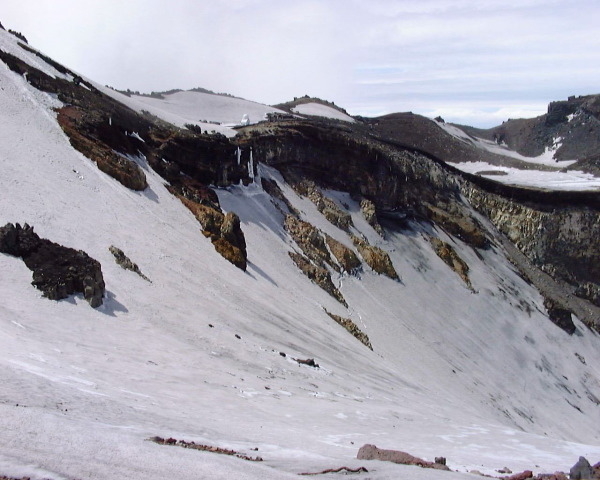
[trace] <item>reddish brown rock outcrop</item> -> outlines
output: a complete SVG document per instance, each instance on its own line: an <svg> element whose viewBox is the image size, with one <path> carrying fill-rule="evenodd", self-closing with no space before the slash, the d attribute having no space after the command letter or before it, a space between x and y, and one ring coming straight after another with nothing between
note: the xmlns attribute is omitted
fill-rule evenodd
<svg viewBox="0 0 600 480"><path fill-rule="evenodd" d="M352 240L363 259L376 273L385 275L394 280L399 280L399 277L392 263L388 253L378 247L370 245L364 240L356 236L352 236Z"/></svg>
<svg viewBox="0 0 600 480"><path fill-rule="evenodd" d="M289 252L289 255L296 265L307 277L324 290L345 306L348 306L342 295L333 283L329 274L325 268L315 265L306 257L300 254L293 252Z"/></svg>
<svg viewBox="0 0 600 480"><path fill-rule="evenodd" d="M239 217L235 213L231 212L224 214L214 207L195 202L181 195L177 195L183 204L191 211L202 226L202 232L206 237L210 239L217 252L226 259L239 268L245 271L247 267L247 255L245 237L241 229Z"/></svg>
<svg viewBox="0 0 600 480"><path fill-rule="evenodd" d="M381 449L377 448L375 445L367 444L360 448L356 459L365 460L376 460L387 461L400 464L409 465L415 465L424 468L429 468L441 470L451 470L445 465L427 461L402 451Z"/></svg>
<svg viewBox="0 0 600 480"><path fill-rule="evenodd" d="M80 109L73 106L69 106L59 109L57 118L60 125L69 138L71 144L74 148L93 161L94 161L99 169L112 177L128 188L138 191L144 190L147 186L147 182L144 172L136 163L111 149L102 142L97 139L90 138L82 133L82 129L78 128L79 121L83 115Z"/></svg>
<svg viewBox="0 0 600 480"><path fill-rule="evenodd" d="M472 289L472 285L468 274L469 272L469 268L465 261L458 255L452 246L438 238L434 237L430 237L430 242L436 254L455 272L456 272L469 288Z"/></svg>

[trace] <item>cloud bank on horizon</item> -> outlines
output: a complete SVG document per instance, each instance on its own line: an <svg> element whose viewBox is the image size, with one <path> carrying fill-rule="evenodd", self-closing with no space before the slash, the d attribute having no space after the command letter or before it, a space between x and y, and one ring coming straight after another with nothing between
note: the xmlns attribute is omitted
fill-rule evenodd
<svg viewBox="0 0 600 480"><path fill-rule="evenodd" d="M304 0L287 1L275 0L131 0L127 2L82 0L24 0L3 6L0 19L5 27L22 32L33 45L64 64L101 83L145 92L202 87L273 105L306 94L333 101L353 114L372 116L399 111L410 111L432 117L440 115L448 121L484 127L494 126L509 118L531 117L544 113L548 102L574 95L600 93L600 37L597 33L600 5L596 0Z"/></svg>

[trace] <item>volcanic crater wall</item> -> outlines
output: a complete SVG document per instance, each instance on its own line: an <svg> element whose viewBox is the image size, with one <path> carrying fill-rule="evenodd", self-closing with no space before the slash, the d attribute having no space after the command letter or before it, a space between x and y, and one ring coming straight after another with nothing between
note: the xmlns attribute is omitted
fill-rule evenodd
<svg viewBox="0 0 600 480"><path fill-rule="evenodd" d="M432 221L474 246L483 248L482 236L492 236L476 219L472 209L488 217L498 230L509 238L538 268L572 285L575 294L600 306L600 250L597 245L600 234L600 196L596 193L582 193L546 192L501 185L490 181L485 182L464 174L436 159L415 151L396 147L348 130L299 122L292 122L268 129L269 135L245 134L240 143L252 145L257 159L278 168L287 180L293 182L308 178L321 186L347 191L352 194L366 197L373 201L379 211L387 209L397 210Z"/></svg>

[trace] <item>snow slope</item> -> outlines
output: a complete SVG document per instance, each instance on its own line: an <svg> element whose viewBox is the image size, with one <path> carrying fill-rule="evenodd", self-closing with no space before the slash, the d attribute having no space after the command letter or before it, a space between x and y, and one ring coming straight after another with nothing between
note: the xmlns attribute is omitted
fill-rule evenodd
<svg viewBox="0 0 600 480"><path fill-rule="evenodd" d="M0 474L36 479L113 478L141 479L194 478L284 479L329 468L367 466L370 479L458 479L472 476L353 459L363 443L404 450L422 457L446 456L450 467L461 472L474 469L490 473L506 465L515 471L527 468L544 471L569 468L581 454L596 462L600 456L599 409L592 397L600 397L600 339L577 322L579 333L570 337L547 320L539 294L518 276L497 247L480 253L438 231L438 236L452 243L470 267L474 293L433 253L422 226L408 231L390 231L383 241L361 217L358 205L344 192L325 192L350 210L357 231L388 251L403 281L394 281L365 269L360 277L334 277L349 305L348 310L304 277L286 254L296 248L283 229L281 214L258 185L217 191L223 208L239 214L248 245L249 269L243 273L217 254L193 217L140 158L150 185L144 193L129 191L72 148L54 118L55 99L36 90L0 63L0 225L10 222L30 223L41 236L70 247L82 249L101 262L107 289L104 306L94 310L78 295L62 301L47 301L31 284L31 273L19 259L0 254ZM296 195L275 170L261 166L260 174L275 179L303 217L350 247L349 235L328 223L311 202ZM145 440L154 435L195 441L264 457L260 464L211 453L158 445ZM373 353L325 315L323 309L351 318L372 339ZM117 266L108 249L111 244L123 249L153 283ZM290 358L314 358L321 368L299 365Z"/></svg>
<svg viewBox="0 0 600 480"><path fill-rule="evenodd" d="M555 190L595 190L600 189L600 178L580 171L560 171L576 162L576 160L572 160L557 162L553 157L554 153L560 146L561 138L555 139L553 148L549 148L541 155L537 157L527 157L516 152L503 145L469 135L459 128L450 124L435 122L438 126L451 135L464 142L486 151L520 160L526 164L528 169L523 169L506 166L493 165L485 162L461 162L451 163L454 167L469 173L478 174L503 183ZM538 166L555 167L554 172L547 169L539 169ZM499 171L504 174L490 173Z"/></svg>
<svg viewBox="0 0 600 480"><path fill-rule="evenodd" d="M231 127L241 124L242 118L246 113L250 123L256 123L264 119L266 113L283 111L273 107L234 97L191 91L183 91L164 95L164 99L135 95L127 96L108 88L104 87L102 91L140 113L143 110L147 111L163 120L180 127L186 124L195 124L208 131L215 131L230 136L235 136L236 132Z"/></svg>
<svg viewBox="0 0 600 480"><path fill-rule="evenodd" d="M351 123L356 122L353 118L334 108L318 103L312 102L310 103L304 103L292 108L291 110L296 113L303 115L317 116L350 122Z"/></svg>

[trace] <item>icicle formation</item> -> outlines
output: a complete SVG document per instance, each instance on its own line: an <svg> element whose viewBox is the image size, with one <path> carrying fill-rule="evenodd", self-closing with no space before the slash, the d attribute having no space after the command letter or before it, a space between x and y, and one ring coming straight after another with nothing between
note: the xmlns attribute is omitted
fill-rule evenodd
<svg viewBox="0 0 600 480"><path fill-rule="evenodd" d="M254 180L254 168L253 155L252 148L250 148L250 157L248 163L248 174L250 179L253 180Z"/></svg>

